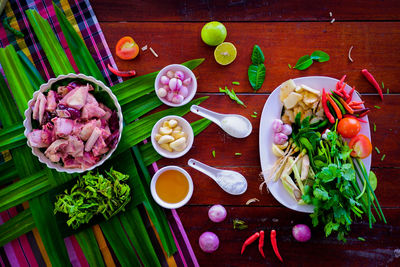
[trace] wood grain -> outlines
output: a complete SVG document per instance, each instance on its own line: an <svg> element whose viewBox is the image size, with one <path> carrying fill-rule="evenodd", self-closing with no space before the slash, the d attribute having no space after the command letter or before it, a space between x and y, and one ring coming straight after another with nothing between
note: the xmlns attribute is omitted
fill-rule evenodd
<svg viewBox="0 0 400 267"><path fill-rule="evenodd" d="M299 243L292 238L291 230L294 225L301 223L311 225L311 220L307 214L301 213L278 207L227 207L228 215L225 221L217 224L210 221L207 216L208 206L186 206L177 210L180 216L200 265L209 266L217 261L222 266L276 266L280 264L273 252L269 238L270 229L275 229L277 233L277 241L280 253L284 260L284 265L291 266L399 266L400 258L395 256L395 249L399 249L400 227L400 209L385 209L384 212L390 224L378 224L369 230L367 222L353 222L352 231L345 244L337 240L335 236L325 237L322 228L312 228L312 239L306 243ZM220 240L220 247L215 253L207 254L200 250L198 243L198 238L205 231L211 231L217 234ZM264 249L266 260L261 257L255 244L248 247L242 257L239 253L245 239L253 233L264 229L266 235ZM233 230L232 223L233 218L239 218L245 221L250 227L246 230ZM365 242L359 241L358 237L366 238Z"/></svg>
<svg viewBox="0 0 400 267"><path fill-rule="evenodd" d="M332 19L328 12L333 12L333 17L337 20L359 20L363 21L370 20L400 20L399 16L400 8L397 0L383 1L373 1L369 0L365 1L360 0L352 1L341 0L337 1L321 1L315 0L307 1L249 0L169 0L157 1L156 6L154 1L123 1L121 0L110 2L106 0L95 0L92 4L99 21L209 21L213 20L226 21L329 21Z"/></svg>
<svg viewBox="0 0 400 267"><path fill-rule="evenodd" d="M400 57L398 42L400 44L400 22L363 22L315 23L307 22L285 23L226 23L228 34L226 41L234 43L237 48L238 54L236 60L228 66L220 66L214 59L213 53L214 47L207 46L200 39L201 24L197 23L100 23L118 66L121 70L134 69L141 75L158 70L169 64L180 63L195 58L206 58L205 62L194 72L199 78L198 92L217 92L220 86L231 86L231 81L239 81L241 85L234 88L238 92L253 93L247 77L247 68L251 64L250 57L253 46L257 43L265 53L266 75L265 81L259 92L270 92L287 79L304 76L328 76L340 79L346 73L348 77L347 82L361 92L366 93L377 93L361 74L361 69L366 68L375 76L378 82L384 81L386 88L390 88L390 93L400 93L399 73ZM140 56L132 61L125 61L118 59L115 55L114 48L118 40L124 35L131 35L141 47L145 45L153 47L160 57L155 58L149 50L140 52ZM289 69L288 64L294 66L299 58L306 54L310 54L315 50L322 50L330 54L330 61L323 63L316 62L308 69L304 71ZM352 53L353 63L348 60L348 49L354 45Z"/></svg>

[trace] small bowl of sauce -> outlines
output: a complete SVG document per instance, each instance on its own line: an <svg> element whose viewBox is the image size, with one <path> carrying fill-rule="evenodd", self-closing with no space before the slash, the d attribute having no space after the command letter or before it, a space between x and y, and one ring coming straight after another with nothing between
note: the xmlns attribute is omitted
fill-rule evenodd
<svg viewBox="0 0 400 267"><path fill-rule="evenodd" d="M151 181L150 188L153 199L161 206L168 209L175 209L184 206L190 199L193 193L193 182L189 174L183 169L179 167L175 166L167 166L162 168L155 173Z"/></svg>

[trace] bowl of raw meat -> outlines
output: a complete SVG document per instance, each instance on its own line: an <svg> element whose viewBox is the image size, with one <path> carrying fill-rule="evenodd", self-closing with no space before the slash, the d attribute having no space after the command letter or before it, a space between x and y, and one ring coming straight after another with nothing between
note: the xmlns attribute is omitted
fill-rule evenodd
<svg viewBox="0 0 400 267"><path fill-rule="evenodd" d="M33 94L33 98L28 103L28 108L25 112L25 118L24 123L25 129L24 133L28 140L27 145L32 148L32 153L38 157L39 161L60 172L78 173L93 169L99 166L109 158L115 150L120 140L123 126L123 119L121 109L116 97L106 85L92 77L81 74L69 74L50 79L46 84L40 85L40 89Z"/></svg>

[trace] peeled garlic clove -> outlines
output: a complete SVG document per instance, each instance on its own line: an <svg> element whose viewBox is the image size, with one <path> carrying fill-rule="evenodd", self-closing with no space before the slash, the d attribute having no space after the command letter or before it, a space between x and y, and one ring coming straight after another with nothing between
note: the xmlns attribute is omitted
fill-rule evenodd
<svg viewBox="0 0 400 267"><path fill-rule="evenodd" d="M167 96L167 91L163 88L159 88L157 91L157 95L162 98L165 98L163 97Z"/></svg>
<svg viewBox="0 0 400 267"><path fill-rule="evenodd" d="M186 134L184 132L180 131L178 131L174 130L171 134L175 139L178 139L182 137L186 137Z"/></svg>
<svg viewBox="0 0 400 267"><path fill-rule="evenodd" d="M273 144L272 147L272 151L275 156L280 157L284 156L285 154L277 145Z"/></svg>
<svg viewBox="0 0 400 267"><path fill-rule="evenodd" d="M160 78L160 82L165 85L169 84L170 78L166 77L168 76L163 76Z"/></svg>
<svg viewBox="0 0 400 267"><path fill-rule="evenodd" d="M183 85L187 86L190 85L191 81L192 83L192 78L190 77L188 78L183 81Z"/></svg>
<svg viewBox="0 0 400 267"><path fill-rule="evenodd" d="M162 127L170 127L168 121L164 121L162 125ZM172 127L171 126L171 128L172 128Z"/></svg>
<svg viewBox="0 0 400 267"><path fill-rule="evenodd" d="M173 99L172 97L172 102L178 104L182 103L184 99L184 98L183 96L178 94L179 95L174 95Z"/></svg>
<svg viewBox="0 0 400 267"><path fill-rule="evenodd" d="M174 78L175 73L174 72L170 70L170 71L167 72L166 76L171 79Z"/></svg>
<svg viewBox="0 0 400 267"><path fill-rule="evenodd" d="M160 134L156 134L155 136L155 140L158 141L159 141L159 139L163 136Z"/></svg>
<svg viewBox="0 0 400 267"><path fill-rule="evenodd" d="M276 146L282 150L286 149L289 143L290 142L286 142L282 145L278 145Z"/></svg>
<svg viewBox="0 0 400 267"><path fill-rule="evenodd" d="M184 78L184 73L181 71L176 71L174 77L178 79L183 80Z"/></svg>
<svg viewBox="0 0 400 267"><path fill-rule="evenodd" d="M167 122L169 127L171 128L175 128L173 127L177 126L178 122L176 120L172 119Z"/></svg>
<svg viewBox="0 0 400 267"><path fill-rule="evenodd" d="M178 125L172 130L175 131L182 131L182 127Z"/></svg>
<svg viewBox="0 0 400 267"><path fill-rule="evenodd" d="M160 127L159 132L161 135L168 135L172 133L172 129L168 127Z"/></svg>
<svg viewBox="0 0 400 267"><path fill-rule="evenodd" d="M184 137L182 137L178 139L173 142L172 142L169 144L172 149L179 152L184 150L186 147L186 138Z"/></svg>
<svg viewBox="0 0 400 267"><path fill-rule="evenodd" d="M182 95L184 99L185 98L189 95L187 94L189 94L188 89L186 86L182 86L179 90L179 95Z"/></svg>
<svg viewBox="0 0 400 267"><path fill-rule="evenodd" d="M163 137L162 135L158 141L157 140L158 144L162 145L160 144L167 144L174 141L175 140L174 137L173 137L170 135L163 135Z"/></svg>
<svg viewBox="0 0 400 267"><path fill-rule="evenodd" d="M166 143L164 144L160 144L160 147L170 152L174 152L173 151L170 146L170 145Z"/></svg>
<svg viewBox="0 0 400 267"><path fill-rule="evenodd" d="M176 78L172 78L171 80L170 78L169 85L170 89L174 91L177 91L182 85L182 81Z"/></svg>

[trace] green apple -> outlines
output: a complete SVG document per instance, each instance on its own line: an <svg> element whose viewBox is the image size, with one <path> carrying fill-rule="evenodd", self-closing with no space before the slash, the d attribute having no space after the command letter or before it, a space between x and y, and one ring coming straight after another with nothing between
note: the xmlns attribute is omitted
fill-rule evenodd
<svg viewBox="0 0 400 267"><path fill-rule="evenodd" d="M203 26L201 33L201 37L204 43L211 46L216 46L222 43L225 39L227 35L227 31L225 27L222 23L215 21L211 21Z"/></svg>

